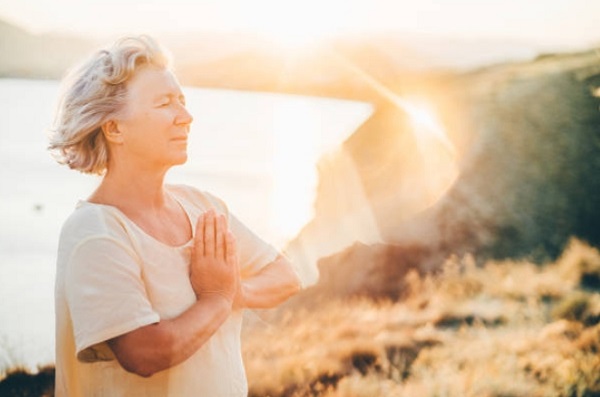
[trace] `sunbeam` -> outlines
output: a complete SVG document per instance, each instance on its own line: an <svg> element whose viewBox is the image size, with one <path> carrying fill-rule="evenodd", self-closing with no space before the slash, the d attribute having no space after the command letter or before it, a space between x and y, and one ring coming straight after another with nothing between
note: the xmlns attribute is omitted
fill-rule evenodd
<svg viewBox="0 0 600 397"><path fill-rule="evenodd" d="M305 226L300 234L286 249L288 253L299 266L299 272L306 284L314 284L318 279L318 271L316 265L319 259L341 251L355 242L370 244L383 242L381 227L373 209L377 204L371 201L357 165L343 148L320 161L320 186L315 218ZM350 70L391 103L406 114L409 121L408 132L412 135L417 155L411 158L406 157L406 168L411 172L402 182L411 190L397 195L404 194L408 197L391 197L391 201L402 203L404 214L410 216L422 211L436 203L447 191L458 175L454 145L448 137L444 128L424 99L400 97L373 77L334 51L330 52L340 64ZM399 173L385 173L398 178ZM403 149L399 147L394 152L400 153ZM389 180L390 186L398 181ZM390 195L396 194L392 188Z"/></svg>
<svg viewBox="0 0 600 397"><path fill-rule="evenodd" d="M349 60L332 50L331 55L344 67L364 81L382 97L406 113L410 121L410 131L414 138L420 155L421 167L421 172L416 189L421 188L422 196L419 200L421 204L415 211L421 211L431 206L441 198L456 179L458 172L455 146L449 138L444 127L439 121L435 113L425 99L405 97L400 96Z"/></svg>

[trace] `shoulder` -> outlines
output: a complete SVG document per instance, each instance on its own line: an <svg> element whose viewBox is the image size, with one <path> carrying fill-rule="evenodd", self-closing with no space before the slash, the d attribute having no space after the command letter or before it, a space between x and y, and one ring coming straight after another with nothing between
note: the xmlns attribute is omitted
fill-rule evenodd
<svg viewBox="0 0 600 397"><path fill-rule="evenodd" d="M113 247L118 246L126 250L132 256L134 251L131 247L131 240L130 230L126 224L125 216L117 209L109 206L80 201L75 209L66 220L62 227L58 244L57 265L59 270L66 268L72 257L86 247L88 254L92 248L97 252L106 252L108 246Z"/></svg>
<svg viewBox="0 0 600 397"><path fill-rule="evenodd" d="M80 241L92 237L124 237L126 234L126 229L124 216L116 208L109 206L80 201L77 205L75 210L71 213L64 223L61 232L61 240L66 239L76 239Z"/></svg>

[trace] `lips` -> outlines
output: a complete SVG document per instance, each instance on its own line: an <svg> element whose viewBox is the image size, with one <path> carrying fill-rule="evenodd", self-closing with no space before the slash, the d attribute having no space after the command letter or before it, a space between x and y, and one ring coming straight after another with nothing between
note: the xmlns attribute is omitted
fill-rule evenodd
<svg viewBox="0 0 600 397"><path fill-rule="evenodd" d="M171 140L173 141L181 143L187 143L188 138L186 137L188 136L183 136L179 137L176 137Z"/></svg>

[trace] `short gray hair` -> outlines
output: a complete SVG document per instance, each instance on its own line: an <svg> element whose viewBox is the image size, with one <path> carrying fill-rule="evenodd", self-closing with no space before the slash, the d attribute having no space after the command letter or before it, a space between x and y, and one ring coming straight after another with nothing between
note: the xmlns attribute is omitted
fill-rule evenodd
<svg viewBox="0 0 600 397"><path fill-rule="evenodd" d="M132 37L125 37L115 42L110 48L99 50L79 66L71 70L63 80L54 125L51 131L49 149L57 161L79 171L92 174L103 174L106 170L109 155L108 146L102 132L102 125L122 110L126 99L126 83L141 66L150 65L168 69L171 63L169 54L151 37L144 35Z"/></svg>

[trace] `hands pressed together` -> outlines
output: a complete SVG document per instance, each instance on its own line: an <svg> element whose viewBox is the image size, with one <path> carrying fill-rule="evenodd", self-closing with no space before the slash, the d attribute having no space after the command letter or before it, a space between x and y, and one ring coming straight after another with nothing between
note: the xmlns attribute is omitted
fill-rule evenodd
<svg viewBox="0 0 600 397"><path fill-rule="evenodd" d="M220 297L226 299L233 308L241 308L243 300L242 296L240 272L237 255L235 238L228 228L227 221L223 214L216 214L214 210L210 210L200 215L197 223L192 256L190 274L191 283L198 299Z"/></svg>
<svg viewBox="0 0 600 397"><path fill-rule="evenodd" d="M232 310L247 308L270 308L284 301L300 289L299 281L288 262L281 255L265 266L256 274L244 279L244 285L242 286L235 239L228 227L226 217L211 210L200 216L197 222L190 268L190 281L198 301L180 316L144 326L109 340L108 343L120 364L128 371L145 377L171 367L186 360L206 342L228 317Z"/></svg>

